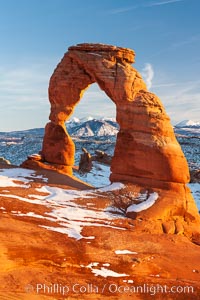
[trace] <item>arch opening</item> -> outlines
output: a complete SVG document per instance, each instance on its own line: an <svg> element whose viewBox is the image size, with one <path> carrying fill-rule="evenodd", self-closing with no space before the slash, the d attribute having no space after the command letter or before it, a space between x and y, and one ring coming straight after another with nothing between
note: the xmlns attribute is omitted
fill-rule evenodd
<svg viewBox="0 0 200 300"><path fill-rule="evenodd" d="M94 83L89 86L83 93L81 98L79 102L76 106L73 113L70 117L71 120L74 117L79 119L83 119L91 116L92 117L98 119L105 117L106 118L111 118L116 119L116 106L114 103L98 85L95 81Z"/></svg>
<svg viewBox="0 0 200 300"><path fill-rule="evenodd" d="M72 138L75 145L75 167L73 170L74 175L83 181L96 187L101 187L110 184L109 175L110 177L110 168L111 162L114 152L116 142L116 138L119 127L116 121L116 106L106 94L99 87L96 83L93 83L84 93L69 120L67 121L66 126L67 131ZM82 148L88 152L86 153L82 152ZM76 171L78 167L79 171Z"/></svg>

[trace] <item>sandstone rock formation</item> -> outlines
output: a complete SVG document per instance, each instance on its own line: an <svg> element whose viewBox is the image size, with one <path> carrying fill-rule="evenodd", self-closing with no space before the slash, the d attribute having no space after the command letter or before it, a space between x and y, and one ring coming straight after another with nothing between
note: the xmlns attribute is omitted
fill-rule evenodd
<svg viewBox="0 0 200 300"><path fill-rule="evenodd" d="M145 215L149 216L149 211L156 219L160 214L165 221L177 215L192 222L200 218L190 192L185 186L189 181L189 169L181 148L176 139L169 119L162 104L157 96L147 90L146 86L140 74L132 66L135 55L134 50L101 44L80 44L69 48L67 52L55 70L50 80L49 91L49 98L51 105L50 122L46 126L42 151L42 155L47 162L60 165L64 165L72 168L74 161L74 145L65 128L65 121L70 117L84 92L95 81L99 86L110 98L116 104L116 118L120 128L118 135L113 159L112 160L110 181L130 182L144 187L160 189L160 197L156 204L144 213L138 213L141 219ZM173 199L161 193L163 191L173 190L178 198Z"/></svg>
<svg viewBox="0 0 200 300"><path fill-rule="evenodd" d="M51 105L50 123L47 124L44 139L42 153L46 161L52 163L73 166L74 160L74 145L65 128L64 122L71 116L75 107L79 102L84 91L92 83L97 82L99 86L110 98L116 104L117 116L117 121L120 126L120 130L117 139L114 156L111 167L111 181L127 181L136 183L140 183L162 187L171 182L184 183L189 182L189 173L186 160L179 145L176 140L170 121L159 99L153 94L148 92L145 84L140 75L131 65L134 61L134 52L128 49L98 44L82 44L70 47L51 77L49 88L49 97Z"/></svg>
<svg viewBox="0 0 200 300"><path fill-rule="evenodd" d="M113 156L109 155L103 151L99 150L96 150L95 153L96 154L92 156L92 160L97 161L104 164L109 165L111 165L112 157Z"/></svg>
<svg viewBox="0 0 200 300"><path fill-rule="evenodd" d="M84 148L82 148L83 154L82 152L79 164L79 172L84 173L90 172L92 168L92 158L90 153Z"/></svg>
<svg viewBox="0 0 200 300"><path fill-rule="evenodd" d="M9 164L11 164L9 160L5 159L4 157L0 157L0 164L6 165L5 164L11 165Z"/></svg>

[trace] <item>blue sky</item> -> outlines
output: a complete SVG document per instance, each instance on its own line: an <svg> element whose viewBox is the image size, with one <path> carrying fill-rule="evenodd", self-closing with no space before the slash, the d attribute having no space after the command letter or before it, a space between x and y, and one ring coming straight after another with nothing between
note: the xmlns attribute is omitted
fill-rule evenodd
<svg viewBox="0 0 200 300"><path fill-rule="evenodd" d="M200 20L199 16L200 6L200 0L72 0L17 0L0 0L0 122L0 131L18 130L44 126L48 120L50 106L47 93L49 79L59 61L70 46L78 43L89 42L111 44L134 49L136 53L136 62L133 66L142 73L151 91L158 95L163 103L173 124L186 119L191 119L195 121L200 121ZM92 85L86 92L74 113L75 117L95 116L115 116L115 107L97 85Z"/></svg>

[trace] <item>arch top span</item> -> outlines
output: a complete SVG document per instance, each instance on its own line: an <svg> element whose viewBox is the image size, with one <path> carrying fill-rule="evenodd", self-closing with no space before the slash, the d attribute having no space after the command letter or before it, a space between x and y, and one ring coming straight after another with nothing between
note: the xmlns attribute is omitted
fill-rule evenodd
<svg viewBox="0 0 200 300"><path fill-rule="evenodd" d="M81 43L83 44L78 44L74 46L69 47L68 50L71 51L78 51L91 52L101 55L105 58L109 58L108 59L112 57L128 63L132 63L131 64L135 62L135 53L132 49L120 47L109 45L97 43L96 44L86 43Z"/></svg>
<svg viewBox="0 0 200 300"><path fill-rule="evenodd" d="M70 47L58 65L50 79L49 90L49 98L51 105L51 109L50 120L61 125L70 117L84 92L92 83L96 82L99 86L116 105L117 102L132 101L135 95L139 89L146 90L146 86L140 75L131 65L134 62L135 54L133 50L126 48L118 47L110 45L98 44L91 44L85 43Z"/></svg>

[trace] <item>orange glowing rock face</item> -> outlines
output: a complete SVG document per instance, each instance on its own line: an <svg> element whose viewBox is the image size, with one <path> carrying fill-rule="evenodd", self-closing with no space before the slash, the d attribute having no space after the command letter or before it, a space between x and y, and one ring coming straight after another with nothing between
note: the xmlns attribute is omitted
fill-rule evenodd
<svg viewBox="0 0 200 300"><path fill-rule="evenodd" d="M65 122L73 113L74 109L79 102L83 93L95 81L116 105L116 118L120 128L117 138L114 156L111 163L111 173L110 178L111 182L124 182L136 186L140 189L145 189L150 193L155 191L158 195L158 200L150 207L141 211L127 211L127 217L140 221L139 226L150 228L153 221L152 232L160 233L162 232L178 234L182 232L191 239L195 232L198 232L196 240L200 243L199 227L200 221L198 211L190 191L186 185L190 178L187 162L179 144L176 139L170 120L161 102L157 96L147 90L146 85L141 76L132 66L135 55L133 50L108 45L96 44L81 44L70 47L55 70L50 80L49 89L49 98L51 106L50 121L46 126L42 152L42 158L60 172L71 175L74 162L74 154L75 150L73 142L65 128Z"/></svg>
<svg viewBox="0 0 200 300"><path fill-rule="evenodd" d="M84 91L91 84L96 82L99 86L110 98L116 105L117 118L120 128L117 138L116 146L111 168L111 181L125 181L162 188L166 188L171 183L187 183L189 180L189 172L186 160L180 147L176 139L169 119L161 102L157 96L149 92L140 74L131 65L134 61L134 50L107 45L99 44L80 44L70 48L56 68L50 80L49 91L49 98L51 105L50 122L46 127L42 153L47 162L70 166L73 166L74 160L74 146L72 141L65 129L64 123L73 113L74 109L79 102Z"/></svg>

